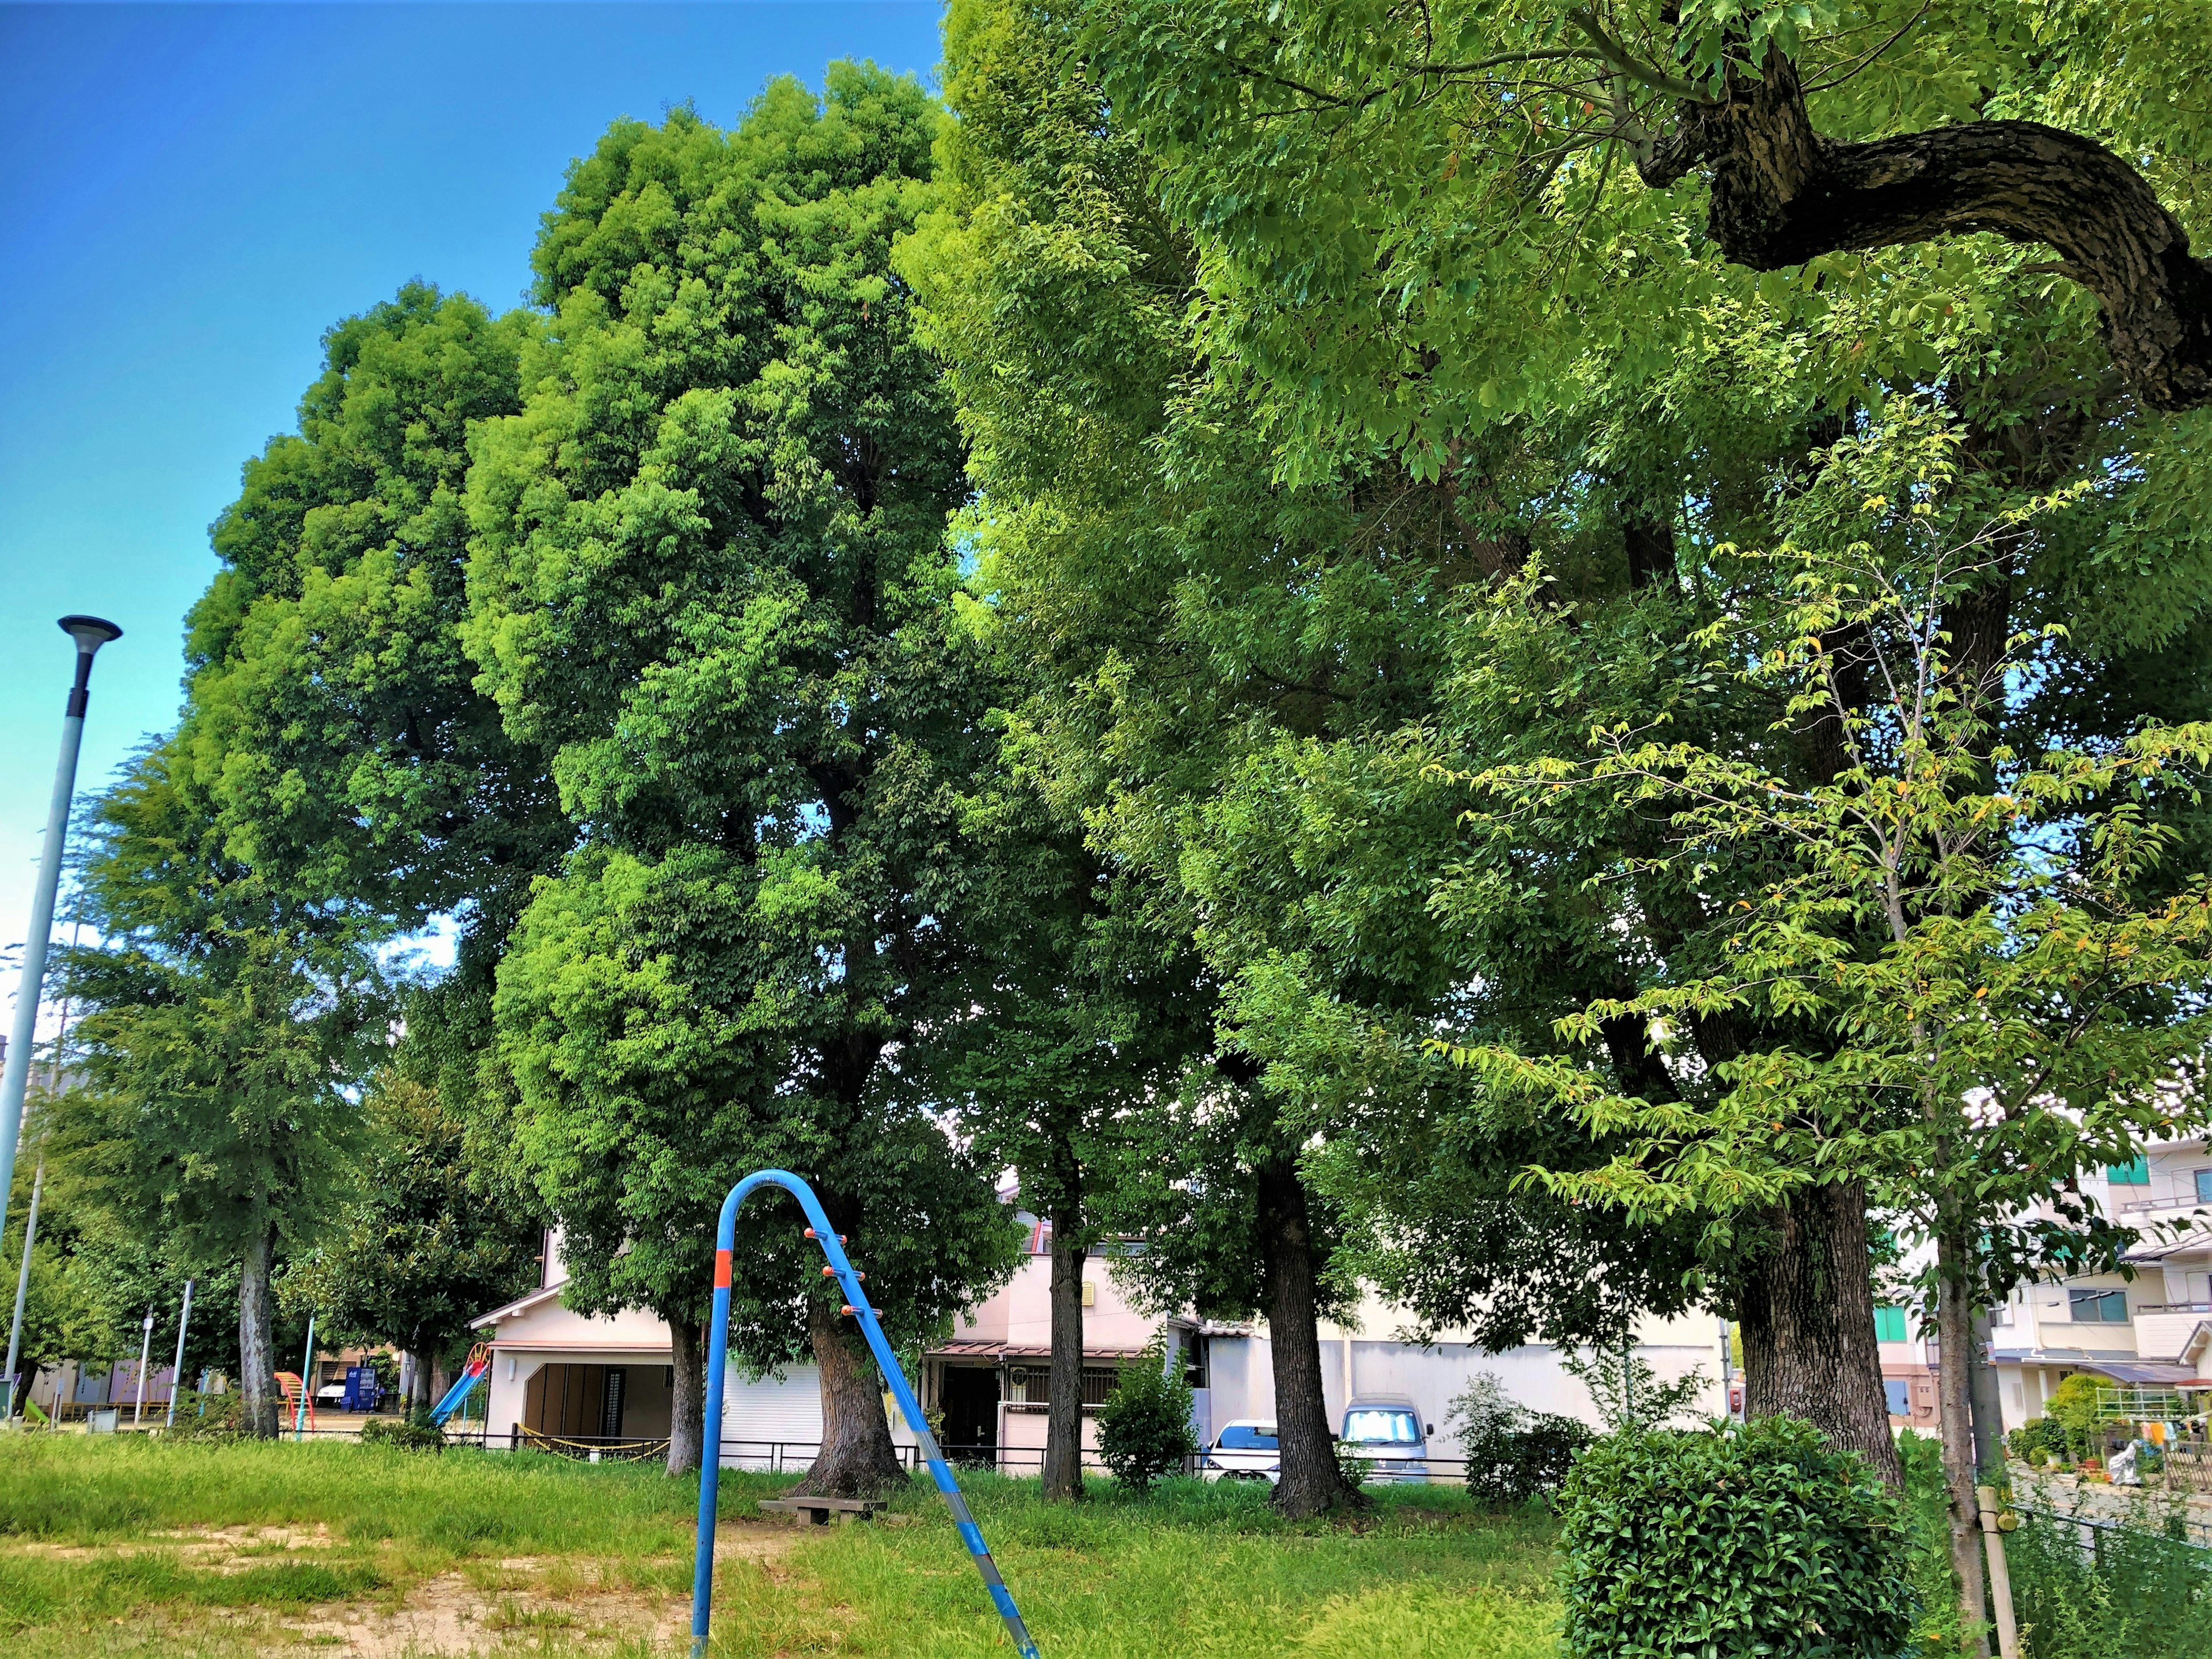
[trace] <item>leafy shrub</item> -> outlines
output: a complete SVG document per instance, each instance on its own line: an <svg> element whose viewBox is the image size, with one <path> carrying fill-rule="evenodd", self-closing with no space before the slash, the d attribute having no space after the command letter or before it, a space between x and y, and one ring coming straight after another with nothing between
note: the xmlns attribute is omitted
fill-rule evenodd
<svg viewBox="0 0 2212 1659"><path fill-rule="evenodd" d="M179 1392L173 1422L167 1424L162 1431L163 1438L174 1441L223 1442L243 1437L243 1395L234 1392L203 1394L188 1389Z"/></svg>
<svg viewBox="0 0 2212 1659"><path fill-rule="evenodd" d="M2009 1431L2005 1438L2011 1455L2039 1469L2049 1457L2070 1462L2073 1455L2066 1427L2056 1419L2040 1416Z"/></svg>
<svg viewBox="0 0 2212 1659"><path fill-rule="evenodd" d="M1594 1438L1593 1431L1577 1419L1531 1411L1507 1397L1496 1375L1481 1371L1447 1408L1447 1422L1457 1430L1467 1462L1466 1480L1471 1496L1492 1504L1516 1504L1559 1489L1576 1457Z"/></svg>
<svg viewBox="0 0 2212 1659"><path fill-rule="evenodd" d="M404 1420L372 1417L363 1424L359 1438L363 1445L379 1445L408 1450L442 1451L447 1444L443 1429L428 1421L426 1413L417 1413L414 1419Z"/></svg>
<svg viewBox="0 0 2212 1659"><path fill-rule="evenodd" d="M1160 1477L1178 1468L1200 1449L1191 1426L1193 1389L1178 1365L1171 1376L1166 1369L1164 1350L1157 1344L1121 1370L1115 1389L1097 1415L1099 1455L1118 1483L1140 1492L1148 1491Z"/></svg>
<svg viewBox="0 0 2212 1659"><path fill-rule="evenodd" d="M1660 1659L1660 1656L1763 1654L1777 1658L1893 1659L1910 1638L1917 1600L1910 1579L1904 1505L1856 1454L1835 1450L1810 1424L1771 1417L1746 1426L1692 1431L1632 1429L1597 1440L1578 1457L1563 1488L1566 1653L1575 1659Z"/></svg>

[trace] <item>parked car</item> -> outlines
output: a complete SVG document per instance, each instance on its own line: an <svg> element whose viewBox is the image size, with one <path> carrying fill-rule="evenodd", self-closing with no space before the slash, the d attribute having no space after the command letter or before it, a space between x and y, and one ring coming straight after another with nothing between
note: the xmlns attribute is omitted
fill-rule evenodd
<svg viewBox="0 0 2212 1659"><path fill-rule="evenodd" d="M1434 1426L1424 1423L1416 1404L1407 1397L1378 1395L1354 1399L1345 1411L1339 1443L1366 1465L1368 1480L1377 1483L1425 1482L1429 1479L1427 1436Z"/></svg>
<svg viewBox="0 0 2212 1659"><path fill-rule="evenodd" d="M342 1379L322 1383L317 1387L313 1397L317 1407L336 1409L343 1406L346 1392L346 1384Z"/></svg>
<svg viewBox="0 0 2212 1659"><path fill-rule="evenodd" d="M1273 1485L1279 1476L1279 1452L1276 1422L1260 1419L1235 1419L1223 1425L1201 1459L1201 1474L1205 1479L1261 1480Z"/></svg>

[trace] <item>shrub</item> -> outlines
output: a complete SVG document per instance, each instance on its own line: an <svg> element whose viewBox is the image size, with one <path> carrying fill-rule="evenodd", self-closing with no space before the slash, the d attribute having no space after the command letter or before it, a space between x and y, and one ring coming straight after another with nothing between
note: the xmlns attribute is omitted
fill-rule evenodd
<svg viewBox="0 0 2212 1659"><path fill-rule="evenodd" d="M1748 1425L1696 1431L1631 1430L1597 1440L1578 1457L1563 1488L1566 1653L1575 1659L1658 1659L1662 1656L1750 1654L1892 1659L1909 1640L1916 1609L1902 1503L1855 1454L1834 1450L1810 1424L1771 1417Z"/></svg>
<svg viewBox="0 0 2212 1659"><path fill-rule="evenodd" d="M1116 1387L1097 1415L1099 1455L1118 1483L1140 1492L1148 1491L1160 1477L1178 1468L1200 1449L1191 1426L1194 1393L1180 1366L1169 1374L1163 1349L1157 1343L1121 1372Z"/></svg>
<svg viewBox="0 0 2212 1659"><path fill-rule="evenodd" d="M167 1424L162 1431L164 1439L222 1442L243 1438L243 1395L236 1392L206 1394L187 1389L178 1393L174 1421Z"/></svg>
<svg viewBox="0 0 2212 1659"><path fill-rule="evenodd" d="M414 1419L404 1420L372 1417L363 1424L359 1438L363 1445L381 1445L405 1450L442 1451L447 1444L443 1429L428 1421L426 1413L417 1413Z"/></svg>
<svg viewBox="0 0 2212 1659"><path fill-rule="evenodd" d="M2014 1456L2037 1468L2042 1468L2046 1459L2052 1457L2071 1462L2073 1455L2066 1427L2056 1419L2040 1416L2008 1432L2006 1437L2008 1450Z"/></svg>
<svg viewBox="0 0 2212 1659"><path fill-rule="evenodd" d="M1516 1504L1559 1490L1578 1454L1594 1439L1593 1431L1578 1419L1529 1411L1507 1397L1496 1375L1481 1371L1447 1408L1447 1422L1457 1429L1467 1463L1466 1481L1471 1496L1493 1504Z"/></svg>

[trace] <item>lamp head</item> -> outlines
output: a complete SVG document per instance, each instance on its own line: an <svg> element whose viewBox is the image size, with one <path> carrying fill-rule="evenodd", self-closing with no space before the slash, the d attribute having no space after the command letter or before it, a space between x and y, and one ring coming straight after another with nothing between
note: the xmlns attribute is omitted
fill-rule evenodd
<svg viewBox="0 0 2212 1659"><path fill-rule="evenodd" d="M117 625L102 618L84 615L68 615L59 619L58 625L74 640L81 654L89 657L103 645L121 636L123 630Z"/></svg>

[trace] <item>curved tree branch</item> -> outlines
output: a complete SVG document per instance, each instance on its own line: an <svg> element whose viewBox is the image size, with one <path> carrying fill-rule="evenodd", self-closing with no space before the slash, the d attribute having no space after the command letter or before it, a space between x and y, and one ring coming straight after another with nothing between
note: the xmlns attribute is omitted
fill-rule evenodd
<svg viewBox="0 0 2212 1659"><path fill-rule="evenodd" d="M1730 261L1763 270L1797 264L1825 252L1868 250L1920 241L1947 234L1983 232L2055 248L2065 273L2102 301L2104 332L2116 367L2136 397L2151 408L2171 412L2212 403L2212 266L2191 255L2186 232L2131 165L2094 139L2028 121L1977 121L1859 144L1827 140L1813 130L1794 63L1772 53L1758 76L1731 70L1722 101L1679 103L1674 133L1639 150L1638 169L1648 185L1666 189L1695 168L1706 172L1712 190L1707 230Z"/></svg>

